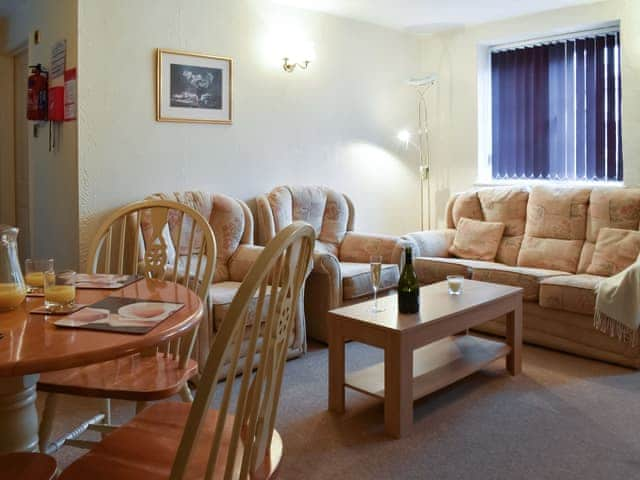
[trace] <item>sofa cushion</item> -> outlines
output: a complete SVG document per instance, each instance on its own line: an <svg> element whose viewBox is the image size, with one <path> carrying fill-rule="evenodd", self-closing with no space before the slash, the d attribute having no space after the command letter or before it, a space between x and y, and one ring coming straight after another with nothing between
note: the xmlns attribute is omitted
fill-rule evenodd
<svg viewBox="0 0 640 480"><path fill-rule="evenodd" d="M449 252L458 257L468 259L491 261L495 258L502 236L504 229L504 224L495 222L486 222L465 218L461 218L458 224L453 243L449 250Z"/></svg>
<svg viewBox="0 0 640 480"><path fill-rule="evenodd" d="M527 216L525 232L527 236L534 237L571 240L585 240L587 206L590 194L590 189L584 188L568 188L536 186L532 188L527 207Z"/></svg>
<svg viewBox="0 0 640 480"><path fill-rule="evenodd" d="M316 233L318 241L322 242L326 248L320 251L335 254L337 247L342 241L347 230L350 216L349 205L344 195L328 188L319 186L281 186L272 190L268 195L267 199L273 216L275 232L280 231L294 221L303 221L311 224Z"/></svg>
<svg viewBox="0 0 640 480"><path fill-rule="evenodd" d="M537 301L539 294L539 285L541 281L547 278L556 276L569 275L568 273L560 271L547 269L516 267L498 264L488 266L472 268L471 278L475 280L514 286L523 288L523 299L527 301Z"/></svg>
<svg viewBox="0 0 640 480"><path fill-rule="evenodd" d="M600 229L608 227L625 229L630 230L638 230L640 222L640 189L636 188L594 188L591 193L588 213L586 237L588 241L595 243Z"/></svg>
<svg viewBox="0 0 640 480"><path fill-rule="evenodd" d="M601 280L606 277L585 274L552 277L542 280L540 284L539 303L542 307L566 311L588 315L593 315L595 310L596 287Z"/></svg>
<svg viewBox="0 0 640 480"><path fill-rule="evenodd" d="M212 284L209 289L209 295L208 300L210 307L211 317L216 331L218 331L229 310L229 308L235 295L242 282L226 281L218 283ZM258 290L248 308L247 315L247 326L251 326L255 320L257 309L257 300L259 291ZM265 299L269 299L269 292L268 290Z"/></svg>
<svg viewBox="0 0 640 480"><path fill-rule="evenodd" d="M500 222L505 224L505 228L496 257L497 262L509 265L516 265L525 229L527 202L528 204L529 193L527 189L519 188L490 188L478 190L478 197L481 204L484 220L491 222Z"/></svg>
<svg viewBox="0 0 640 480"><path fill-rule="evenodd" d="M490 222L502 222L505 226L504 235L510 237L523 235L525 231L526 212L529 195L528 190L517 188L490 188L478 191L478 196L482 209L484 220Z"/></svg>
<svg viewBox="0 0 640 480"><path fill-rule="evenodd" d="M343 285L343 299L346 300L372 295L373 291L370 269L370 265L367 263L340 262ZM381 272L381 283L379 291L387 290L396 287L399 279L399 270L398 265L392 264L383 264Z"/></svg>
<svg viewBox="0 0 640 480"><path fill-rule="evenodd" d="M185 192L163 193L152 194L149 198L173 201L189 206L199 212L205 219L210 220L213 207L213 196L208 193L200 191L187 191ZM180 244L180 248L179 255L187 255L189 252L189 244L191 233L193 227L191 218L185 217L183 221L181 213L175 210L170 210L168 214L168 223L172 239L174 246ZM203 242L203 233L199 230L194 234L193 247L192 253L199 253ZM177 238L180 231L180 239Z"/></svg>
<svg viewBox="0 0 640 480"><path fill-rule="evenodd" d="M484 219L480 202L476 191L472 191L470 192L464 192L457 194L451 208L452 218L455 226L457 226L460 219L463 218L467 218L477 220L482 220Z"/></svg>
<svg viewBox="0 0 640 480"><path fill-rule="evenodd" d="M609 276L614 275L620 272L637 260L640 253L640 232L629 230L613 228L601 228L598 235L591 263L587 269L587 273L595 275Z"/></svg>
<svg viewBox="0 0 640 480"><path fill-rule="evenodd" d="M595 248L595 243L588 240L584 242L581 252L577 270L577 274L586 273L588 267L590 266L593 255Z"/></svg>
<svg viewBox="0 0 640 480"><path fill-rule="evenodd" d="M576 272L584 240L565 240L549 238L538 238L525 235L518 257L518 266L559 270L574 273Z"/></svg>
<svg viewBox="0 0 640 480"><path fill-rule="evenodd" d="M471 278L471 274L472 268L476 267L480 268L483 267L499 265L493 262L455 258L433 257L419 257L414 259L414 269L418 279L421 284L430 284L445 280L448 275L461 275L467 278Z"/></svg>
<svg viewBox="0 0 640 480"><path fill-rule="evenodd" d="M518 236L503 236L497 251L495 259L496 262L512 266L516 266L519 254L524 237L524 235L520 235Z"/></svg>

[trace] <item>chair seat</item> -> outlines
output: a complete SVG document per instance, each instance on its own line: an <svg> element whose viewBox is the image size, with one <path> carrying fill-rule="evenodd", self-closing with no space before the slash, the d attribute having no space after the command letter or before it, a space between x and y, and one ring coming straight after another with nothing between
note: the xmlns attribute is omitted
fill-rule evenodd
<svg viewBox="0 0 640 480"><path fill-rule="evenodd" d="M55 459L47 455L39 453L19 452L4 454L0 455L0 479L43 480L52 480L55 476L57 467Z"/></svg>
<svg viewBox="0 0 640 480"><path fill-rule="evenodd" d="M151 406L108 436L90 451L68 467L60 476L60 480L165 480L169 478L172 465L178 448L191 406L187 403L163 402ZM184 478L186 480L204 478L210 451L211 442L218 417L217 411L211 409L206 416ZM278 433L274 430L270 449L264 461L252 478L273 478L280 464L282 456L282 440ZM227 417L214 478L222 478L224 471L224 462L227 456L227 448L231 434L232 418ZM242 442L238 449L241 455Z"/></svg>
<svg viewBox="0 0 640 480"><path fill-rule="evenodd" d="M137 354L105 362L75 368L43 373L40 377L38 384L38 390L49 392L93 397L121 399L136 401L153 401L167 398L179 392L186 382L197 373L198 365L195 360L189 359L184 369L179 368L178 361L161 353L155 355L145 356Z"/></svg>

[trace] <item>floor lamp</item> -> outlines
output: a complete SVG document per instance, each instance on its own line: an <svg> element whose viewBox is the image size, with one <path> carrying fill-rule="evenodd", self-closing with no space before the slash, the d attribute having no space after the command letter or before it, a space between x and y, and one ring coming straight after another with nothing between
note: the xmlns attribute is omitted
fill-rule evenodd
<svg viewBox="0 0 640 480"><path fill-rule="evenodd" d="M425 229L424 221L425 213L425 190L426 196L430 201L430 153L428 133L428 113L426 99L426 94L430 88L436 84L437 80L436 74L430 74L423 77L410 79L407 83L416 89L418 96L418 116L417 143L411 143L418 149L420 164L419 163L420 181L420 222L421 230ZM411 136L408 132L404 131L398 134L398 138L408 144ZM427 229L431 229L431 215L430 208L427 208Z"/></svg>

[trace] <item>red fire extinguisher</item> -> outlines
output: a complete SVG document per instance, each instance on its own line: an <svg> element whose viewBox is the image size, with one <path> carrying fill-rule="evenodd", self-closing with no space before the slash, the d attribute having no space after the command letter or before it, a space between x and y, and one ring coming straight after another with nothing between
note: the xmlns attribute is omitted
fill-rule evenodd
<svg viewBox="0 0 640 480"><path fill-rule="evenodd" d="M41 64L28 67L31 68L31 74L28 78L28 91L27 120L47 120L47 115L48 101L47 97L48 85L48 74Z"/></svg>

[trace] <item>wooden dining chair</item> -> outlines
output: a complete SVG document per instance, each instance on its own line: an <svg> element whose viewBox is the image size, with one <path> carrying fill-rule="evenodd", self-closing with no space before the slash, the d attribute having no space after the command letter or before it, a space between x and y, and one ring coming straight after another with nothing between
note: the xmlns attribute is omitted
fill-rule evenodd
<svg viewBox="0 0 640 480"><path fill-rule="evenodd" d="M57 465L55 459L51 456L40 453L24 452L13 452L15 453L0 454L0 479L7 480L13 479L28 480L51 480L55 478L57 471Z"/></svg>
<svg viewBox="0 0 640 480"><path fill-rule="evenodd" d="M80 367L44 373L40 377L37 389L47 394L40 427L40 451L56 451L63 443L88 449L95 443L77 439L87 428L105 433L112 432L110 399L135 400L138 412L150 401L165 399L179 393L184 401L192 401L192 395L187 382L197 373L198 365L190 356L198 332L196 327L183 336L149 351L106 362ZM132 274L179 283L195 291L204 304L214 275L217 249L213 232L205 217L190 207L176 202L164 200L148 200L128 205L111 214L99 229L91 245L88 260L88 273L103 273ZM64 437L49 445L49 440L59 394L104 398L104 411L81 425Z"/></svg>
<svg viewBox="0 0 640 480"><path fill-rule="evenodd" d="M243 281L215 338L193 403L161 402L151 406L105 438L94 448L68 467L61 475L61 480L121 480L139 478L147 480L225 479L272 478L280 465L283 449L282 440L274 427L282 383L289 336L292 332L298 299L311 263L315 233L310 225L298 222L282 230L265 248ZM220 384L226 359L242 373L239 379L229 378ZM260 353L257 370L251 369L255 353ZM240 349L247 349L249 353L241 357Z"/></svg>

